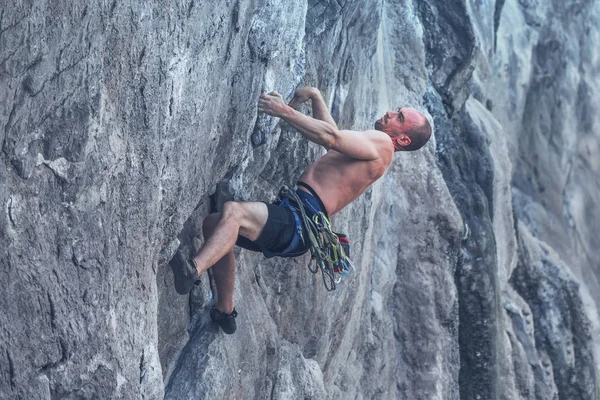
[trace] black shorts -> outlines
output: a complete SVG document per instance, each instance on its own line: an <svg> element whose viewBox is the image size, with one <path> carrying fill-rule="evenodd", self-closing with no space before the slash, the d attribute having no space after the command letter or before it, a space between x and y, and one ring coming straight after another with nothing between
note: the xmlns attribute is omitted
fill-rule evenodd
<svg viewBox="0 0 600 400"><path fill-rule="evenodd" d="M268 210L268 216L267 221L259 237L254 242L239 234L236 244L245 249L257 252L262 252L263 247L268 249L275 253L280 253L289 245L296 231L296 226L294 216L292 212L289 208L266 203Z"/></svg>
<svg viewBox="0 0 600 400"><path fill-rule="evenodd" d="M276 256L283 257L297 257L307 252L311 246L307 239L305 242L302 238L308 238L298 207L294 200L281 195L274 204L266 204L268 209L268 218L263 230L257 240L253 241L239 234L236 244L241 247L252 251L261 252L268 258ZM307 184L303 182L298 182L298 186L303 186L308 189L310 193L297 188L296 195L303 204L307 217L312 219L315 214L322 213L327 216L326 210L321 200L315 191Z"/></svg>

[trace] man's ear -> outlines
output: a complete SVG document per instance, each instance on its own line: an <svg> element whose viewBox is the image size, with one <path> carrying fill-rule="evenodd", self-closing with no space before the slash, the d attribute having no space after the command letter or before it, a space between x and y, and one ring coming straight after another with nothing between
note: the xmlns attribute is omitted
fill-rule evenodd
<svg viewBox="0 0 600 400"><path fill-rule="evenodd" d="M411 141L410 137L409 137L405 134L400 134L393 139L396 145L397 146L402 148L407 146L410 145Z"/></svg>

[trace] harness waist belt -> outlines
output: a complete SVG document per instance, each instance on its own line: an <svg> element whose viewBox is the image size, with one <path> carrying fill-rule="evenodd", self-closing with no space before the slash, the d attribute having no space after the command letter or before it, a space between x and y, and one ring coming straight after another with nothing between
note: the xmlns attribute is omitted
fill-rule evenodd
<svg viewBox="0 0 600 400"><path fill-rule="evenodd" d="M307 189L313 196L317 200L320 207L322 211L328 219L329 217L328 212L319 196L318 195L311 186L304 182L300 181L298 181L296 186L301 186Z"/></svg>

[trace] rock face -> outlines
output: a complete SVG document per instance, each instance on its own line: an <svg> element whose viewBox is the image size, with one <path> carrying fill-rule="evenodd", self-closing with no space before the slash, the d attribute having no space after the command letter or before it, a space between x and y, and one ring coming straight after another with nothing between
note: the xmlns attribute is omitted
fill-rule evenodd
<svg viewBox="0 0 600 400"><path fill-rule="evenodd" d="M534 399L589 400L599 398L600 211L597 200L600 195L600 4L596 1L447 0L323 1L244 0L216 2L186 0L163 3L120 1L71 4L33 0L4 3L0 11L0 240L0 399L104 398L343 399ZM256 112L259 92L277 90L288 100L298 85L319 86L340 128L368 129L383 111L408 103L430 115L436 133L428 145L417 153L398 153L389 171L365 194L333 218L336 229L350 235L357 273L330 294L306 267L309 258L267 260L255 253L236 250L238 333L228 337L211 324L207 312L215 296L208 273L187 297L176 295L168 262L178 247L190 253L202 247L201 221L228 200L272 200L282 184L294 182L305 167L324 152L285 124Z"/></svg>

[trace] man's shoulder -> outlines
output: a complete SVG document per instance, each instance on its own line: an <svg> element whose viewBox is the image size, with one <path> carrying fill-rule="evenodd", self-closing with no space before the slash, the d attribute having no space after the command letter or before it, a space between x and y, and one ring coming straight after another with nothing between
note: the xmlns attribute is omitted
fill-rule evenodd
<svg viewBox="0 0 600 400"><path fill-rule="evenodd" d="M388 152L393 151L393 144L388 135L383 132L372 129L361 131L343 130L339 131L335 143L331 148L351 158L366 161L375 160L383 156L387 156Z"/></svg>
<svg viewBox="0 0 600 400"><path fill-rule="evenodd" d="M378 136L389 137L387 134L379 130L373 129L366 129L368 130L364 130L363 133L366 134L374 136Z"/></svg>
<svg viewBox="0 0 600 400"><path fill-rule="evenodd" d="M391 143L391 139L390 136L383 132L378 130L372 129L367 130L363 131L363 134L373 141L378 142L387 143Z"/></svg>
<svg viewBox="0 0 600 400"><path fill-rule="evenodd" d="M394 150L393 144L392 140L389 135L381 131L373 129L364 131L364 135L369 138L369 139L377 148L380 154L382 153L386 154L389 153L393 154Z"/></svg>

